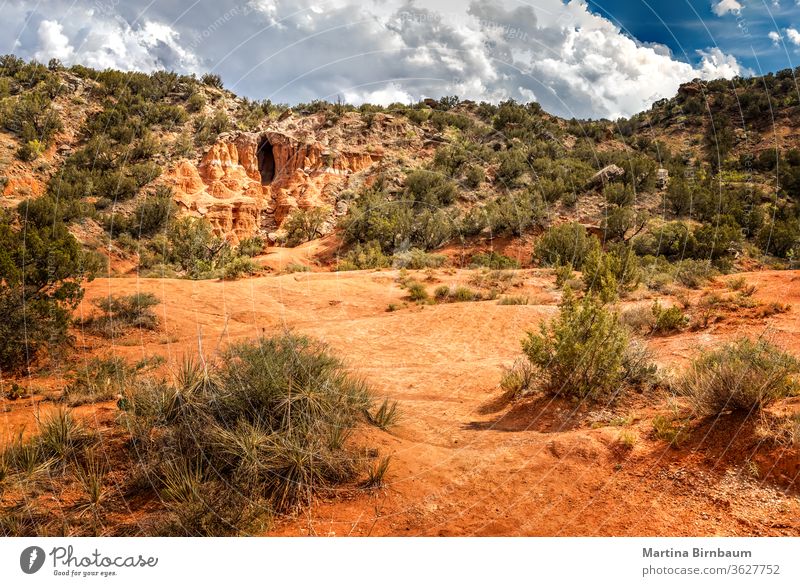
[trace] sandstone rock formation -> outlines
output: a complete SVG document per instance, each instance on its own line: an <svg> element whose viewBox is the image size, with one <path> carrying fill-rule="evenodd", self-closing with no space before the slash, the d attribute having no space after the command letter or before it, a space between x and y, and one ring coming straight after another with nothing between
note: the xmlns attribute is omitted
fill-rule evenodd
<svg viewBox="0 0 800 586"><path fill-rule="evenodd" d="M352 174L368 169L383 158L383 149L348 141L346 136L308 128L308 117L299 121L290 117L261 132L239 132L220 135L216 143L206 150L197 164L185 159L164 174L162 181L173 187L177 203L188 212L208 219L215 231L235 242L255 234L277 233L282 223L293 209L336 205L336 194L346 187ZM382 125L392 125L391 116L383 116ZM401 135L404 129L396 129L395 137Z"/></svg>

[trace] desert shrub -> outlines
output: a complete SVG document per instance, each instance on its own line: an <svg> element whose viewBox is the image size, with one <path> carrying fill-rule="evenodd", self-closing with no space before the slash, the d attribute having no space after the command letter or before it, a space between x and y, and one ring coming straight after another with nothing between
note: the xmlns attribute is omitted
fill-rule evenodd
<svg viewBox="0 0 800 586"><path fill-rule="evenodd" d="M441 174L433 171L423 170L415 170L408 174L405 181L406 189L407 194L415 201L434 208L452 203L455 197L456 191L456 184Z"/></svg>
<svg viewBox="0 0 800 586"><path fill-rule="evenodd" d="M624 358L628 342L628 334L619 322L616 314L602 305L596 296L588 295L579 302L568 288L564 293L558 317L546 324L541 324L539 333L529 333L523 344L523 350L541 377L541 390L548 394L574 397L578 399L601 400L612 400L621 392L626 381Z"/></svg>
<svg viewBox="0 0 800 586"><path fill-rule="evenodd" d="M129 329L133 328L147 330L153 330L157 329L159 321L152 308L160 303L159 299L151 293L136 293L129 295L111 295L93 300L94 305L102 311L103 315L90 317L81 324L92 332L110 338L123 335Z"/></svg>
<svg viewBox="0 0 800 586"><path fill-rule="evenodd" d="M663 256L669 260L679 260L694 257L697 245L695 236L687 223L675 221L662 224L632 239L634 249L639 256Z"/></svg>
<svg viewBox="0 0 800 586"><path fill-rule="evenodd" d="M202 75L201 79L201 83L210 87L218 89L223 89L223 83L221 77L217 74L207 73Z"/></svg>
<svg viewBox="0 0 800 586"><path fill-rule="evenodd" d="M601 228L607 240L620 240L624 241L629 232L633 231L637 233L643 229L648 219L647 213L642 212L638 212L629 206L621 206L611 205L607 207L606 213L601 222Z"/></svg>
<svg viewBox="0 0 800 586"><path fill-rule="evenodd" d="M396 424L399 416L397 401L390 401L387 397L378 407L374 412L367 411L368 419L372 424L381 429L386 430L390 427Z"/></svg>
<svg viewBox="0 0 800 586"><path fill-rule="evenodd" d="M687 215L692 211L693 197L691 188L681 179L673 179L669 183L665 197L667 203L672 212L679 216Z"/></svg>
<svg viewBox="0 0 800 586"><path fill-rule="evenodd" d="M195 141L198 146L203 146L211 143L216 139L219 134L229 131L232 126L231 122L226 113L222 110L216 110L212 116L201 115L195 119L194 125L195 135Z"/></svg>
<svg viewBox="0 0 800 586"><path fill-rule="evenodd" d="M444 285L439 287L435 290L434 297L438 302L465 302L478 301L482 299L482 295L478 292L465 286L461 286L449 287Z"/></svg>
<svg viewBox="0 0 800 586"><path fill-rule="evenodd" d="M577 268L582 267L584 260L590 249L590 237L583 225L576 223L566 223L551 228L537 240L534 253L541 263L552 266L566 263Z"/></svg>
<svg viewBox="0 0 800 586"><path fill-rule="evenodd" d="M662 415L658 415L653 418L652 422L654 435L659 439L668 443L670 447L677 448L683 443L686 433L686 428L685 424L677 420L673 417Z"/></svg>
<svg viewBox="0 0 800 586"><path fill-rule="evenodd" d="M45 152L46 148L44 143L36 139L25 142L21 145L17 152L18 157L23 161L29 162L37 159Z"/></svg>
<svg viewBox="0 0 800 586"><path fill-rule="evenodd" d="M682 284L690 288L698 288L704 284L716 274L716 272L708 261L687 259L676 264L675 269L675 279Z"/></svg>
<svg viewBox="0 0 800 586"><path fill-rule="evenodd" d="M113 214L106 218L106 227L110 232L118 234L125 233L137 238L144 237L149 237L164 229L176 211L171 188L165 187L159 187L154 194L138 204L130 216L124 216L120 214Z"/></svg>
<svg viewBox="0 0 800 586"><path fill-rule="evenodd" d="M472 256L469 265L471 267L483 267L502 270L509 269L515 269L519 268L520 264L517 260L492 250L488 252L478 253Z"/></svg>
<svg viewBox="0 0 800 586"><path fill-rule="evenodd" d="M143 362L135 366L129 366L121 357L93 358L78 367L70 376L70 381L64 388L61 399L72 406L118 399L131 390L133 386L137 384L137 375L149 365Z"/></svg>
<svg viewBox="0 0 800 586"><path fill-rule="evenodd" d="M465 185L470 188L477 188L485 179L485 172L483 168L476 164L471 164L466 169L464 176Z"/></svg>
<svg viewBox="0 0 800 586"><path fill-rule="evenodd" d="M635 195L630 185L619 184L615 183L610 183L604 187L603 194L608 204L613 206L626 207L632 205L635 199Z"/></svg>
<svg viewBox="0 0 800 586"><path fill-rule="evenodd" d="M253 236L251 237L242 239L237 247L237 251L238 255L252 258L259 255L263 252L265 244L264 239L259 236Z"/></svg>
<svg viewBox="0 0 800 586"><path fill-rule="evenodd" d="M514 149L501 152L498 156L499 165L495 173L496 180L507 186L512 186L516 184L519 179L528 169L528 164L524 155L520 150Z"/></svg>
<svg viewBox="0 0 800 586"><path fill-rule="evenodd" d="M415 247L428 250L440 247L453 236L455 226L450 214L445 209L436 209L424 204L417 202L407 194L398 199L392 199L383 192L370 190L361 193L345 218L340 223L347 243L360 243L377 242L385 254L390 254L395 251Z"/></svg>
<svg viewBox="0 0 800 586"><path fill-rule="evenodd" d="M83 252L80 245L59 220L51 219L41 227L24 221L24 215L18 225L11 213L0 213L0 328L0 371L11 371L31 366L42 351L47 348L54 351L66 347L69 343L68 327L71 322L71 312L76 308L83 296L81 282L85 276L91 277L99 267L88 254Z"/></svg>
<svg viewBox="0 0 800 586"><path fill-rule="evenodd" d="M52 99L41 91L25 92L15 99L6 100L0 107L0 125L17 135L23 144L36 141L42 145L42 151L63 128L61 121L55 110L51 107Z"/></svg>
<svg viewBox="0 0 800 586"><path fill-rule="evenodd" d="M728 411L740 411L749 415L780 399L796 394L800 388L797 377L800 372L800 361L764 339L755 341L745 338L740 338L717 349L703 351L692 363L677 383L678 390L690 399L697 411L706 414L718 414Z"/></svg>
<svg viewBox="0 0 800 586"><path fill-rule="evenodd" d="M377 242L372 241L363 244L358 242L340 258L336 269L337 271L370 269L377 268L384 268L391 265L391 258L385 255Z"/></svg>
<svg viewBox="0 0 800 586"><path fill-rule="evenodd" d="M656 323L656 318L653 312L653 307L641 304L626 309L621 312L619 316L620 322L629 328L633 332L639 334L647 334L652 332Z"/></svg>
<svg viewBox="0 0 800 586"><path fill-rule="evenodd" d="M259 271L259 265L248 256L237 255L230 259L223 267L223 278L226 280L235 280L248 275L253 275Z"/></svg>
<svg viewBox="0 0 800 586"><path fill-rule="evenodd" d="M17 475L23 477L30 477L40 472L46 472L51 475L64 471L67 463L73 460L92 440L92 436L80 422L75 419L71 411L66 409L57 409L37 420L36 434L24 440L21 435L4 448L0 456L8 475Z"/></svg>
<svg viewBox="0 0 800 586"><path fill-rule="evenodd" d="M465 219L462 231L466 234L476 234L487 227L492 234L501 234L508 233L512 235L519 236L531 227L543 225L547 217L547 211L539 193L535 191L524 191L504 194L491 201L481 210L476 209Z"/></svg>
<svg viewBox="0 0 800 586"><path fill-rule="evenodd" d="M352 429L362 420L371 403L368 386L348 373L343 363L318 342L290 334L243 343L228 348L220 362L206 367L195 361L187 361L173 390L158 386L144 386L132 392L125 403L124 419L131 428L137 421L156 430L148 444L141 445L137 455L152 468L151 480L170 507L174 522L164 530L184 534L223 534L246 530L240 519L244 511L257 517L274 512L290 511L306 501L313 493L351 478L357 470L357 457L347 449L346 440ZM220 521L207 526L208 517L185 517L201 506ZM236 502L238 513L230 507L230 494L242 496Z"/></svg>
<svg viewBox="0 0 800 586"><path fill-rule="evenodd" d="M406 287L408 292L408 296L412 301L421 302L425 302L429 300L429 296L427 291L424 285L416 281L410 281Z"/></svg>
<svg viewBox="0 0 800 586"><path fill-rule="evenodd" d="M683 329L688 325L689 319L678 306L664 307L656 300L650 308L654 318L653 331L660 333L668 333L677 331Z"/></svg>
<svg viewBox="0 0 800 586"><path fill-rule="evenodd" d="M765 253L773 254L779 257L796 259L800 251L800 221L796 218L779 218L773 222L769 222L764 225L757 234L756 241Z"/></svg>
<svg viewBox="0 0 800 586"><path fill-rule="evenodd" d="M392 263L394 267L412 269L439 268L446 264L448 260L445 255L429 253L417 248L413 248L408 251L395 253L392 257Z"/></svg>
<svg viewBox="0 0 800 586"><path fill-rule="evenodd" d="M500 382L500 386L502 390L513 398L518 397L527 391L533 388L536 378L537 372L529 360L521 359L516 361L509 367L504 367Z"/></svg>
<svg viewBox="0 0 800 586"><path fill-rule="evenodd" d="M316 208L302 209L298 208L292 211L283 223L282 227L287 233L287 244L290 246L296 246L305 242L315 239L321 234L321 230L330 215L330 209L326 207L318 207Z"/></svg>
<svg viewBox="0 0 800 586"><path fill-rule="evenodd" d="M205 97L201 93L195 92L188 99L186 103L186 107L189 112L197 112L201 110L205 107L206 101Z"/></svg>
<svg viewBox="0 0 800 586"><path fill-rule="evenodd" d="M641 280L641 271L637 257L629 247L621 246L604 252L596 239L592 239L592 244L585 256L582 269L582 275L586 291L596 292L605 303L615 300L619 295L635 290Z"/></svg>
<svg viewBox="0 0 800 586"><path fill-rule="evenodd" d="M498 305L527 305L529 302L529 298L526 296L503 296L498 301Z"/></svg>

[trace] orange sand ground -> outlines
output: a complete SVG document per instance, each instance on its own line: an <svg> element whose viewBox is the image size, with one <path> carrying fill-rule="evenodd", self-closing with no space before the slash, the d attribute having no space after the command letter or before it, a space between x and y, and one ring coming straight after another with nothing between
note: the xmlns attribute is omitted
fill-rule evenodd
<svg viewBox="0 0 800 586"><path fill-rule="evenodd" d="M150 291L164 302L157 308L163 325L160 332L132 333L109 347L110 342L78 335L78 360L112 352L132 360L161 354L172 368L188 353L211 355L229 342L290 328L325 341L371 384L377 396L398 400L403 419L388 432L368 429L355 438L392 457L385 489L366 491L351 486L335 496L318 499L296 517L278 522L273 534L294 535L800 535L800 501L797 490L800 461L797 448L759 451L741 433L730 446L727 439L739 428L724 421L699 431L680 449L671 449L652 435L652 415L669 412L664 396L640 395L624 406L636 441L632 449L623 449L618 441L622 428L592 421L590 412L573 413L569 402L532 399L508 406L498 385L503 368L520 356L520 339L543 319L556 314L559 295L549 271L519 270L521 284L508 293L529 295L532 305L499 306L495 301L419 306L407 302L392 270L376 271L296 273L229 282L125 278L99 279L89 284L82 312L91 312L90 300L104 295ZM698 347L743 334L757 335L769 327L775 341L800 355L800 271L765 271L743 275L757 287L756 299L792 304L791 311L757 321L731 318L702 331L649 339L661 367L678 369ZM5 403L6 412L0 415L6 438L32 425L35 409L52 409L52 403L26 399ZM100 427L111 425L116 407L109 403L76 410ZM439 269L427 287L467 281L476 271ZM748 476L741 464L750 457L762 473ZM785 408L800 409L800 400L792 399ZM412 273L421 281L427 276L421 271ZM401 308L388 313L390 302Z"/></svg>

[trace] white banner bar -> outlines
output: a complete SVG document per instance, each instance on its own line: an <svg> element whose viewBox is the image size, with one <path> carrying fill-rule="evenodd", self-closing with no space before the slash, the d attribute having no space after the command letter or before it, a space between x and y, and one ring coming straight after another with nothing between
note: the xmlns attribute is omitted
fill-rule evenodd
<svg viewBox="0 0 800 586"><path fill-rule="evenodd" d="M800 538L209 538L142 538L32 538L0 539L0 584L109 584L114 586L152 584L321 584L330 585L455 584L487 586L497 584L615 584L764 584L769 585L800 584Z"/></svg>

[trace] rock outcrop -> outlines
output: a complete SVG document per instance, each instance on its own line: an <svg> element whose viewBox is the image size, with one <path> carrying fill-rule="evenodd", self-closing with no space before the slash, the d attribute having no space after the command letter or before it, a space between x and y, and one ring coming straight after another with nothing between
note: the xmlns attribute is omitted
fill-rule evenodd
<svg viewBox="0 0 800 586"><path fill-rule="evenodd" d="M266 130L262 132L241 132L222 135L203 155L198 165L184 159L165 174L163 181L173 187L176 200L187 212L207 218L215 231L235 242L250 235L274 233L293 209L335 205L335 195L347 185L350 175L368 168L383 157L380 151L370 152L363 148L344 149L327 146L318 140L304 140L285 132Z"/></svg>

